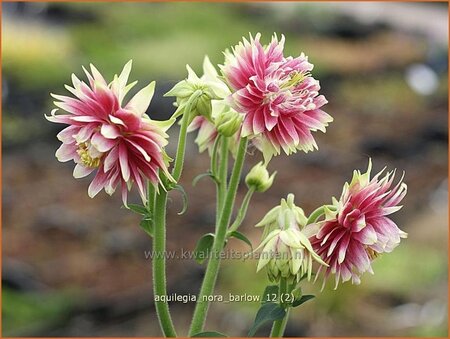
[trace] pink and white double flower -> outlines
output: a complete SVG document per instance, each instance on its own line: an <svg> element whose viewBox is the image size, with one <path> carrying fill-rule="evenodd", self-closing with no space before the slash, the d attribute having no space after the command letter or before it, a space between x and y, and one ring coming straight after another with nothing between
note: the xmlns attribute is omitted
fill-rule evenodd
<svg viewBox="0 0 450 339"><path fill-rule="evenodd" d="M45 116L49 121L69 125L56 136L63 143L56 152L56 156L61 163L73 160L76 164L73 174L75 178L82 178L96 171L95 176L88 189L89 196L93 197L103 189L109 194L113 193L120 184L123 200L126 205L128 191L135 182L143 201L146 202L146 178L156 187L159 182L158 170L170 178L167 167L168 158L162 148L167 144L168 135L164 132L172 125L173 121L153 121L145 114L154 93L155 83L151 83L140 91L123 106L122 100L127 93L136 83L127 84L132 65L130 61L125 65L121 74L108 84L97 69L91 64L91 73L84 69L88 80L88 84L80 80L72 74L73 87L65 86L75 97L51 94L56 100L55 105L65 112L58 114L58 109L54 109L49 116Z"/></svg>
<svg viewBox="0 0 450 339"><path fill-rule="evenodd" d="M299 150L307 152L318 148L311 132L319 130L324 132L329 123L334 119L320 108L328 102L324 96L319 94L320 86L318 81L311 76L310 71L314 68L303 53L298 57L284 57L283 53L284 43L284 35L279 42L275 34L269 46L265 47L260 43L260 33L254 38L250 37L250 41L244 39L241 43L234 47L232 52L225 52L225 63L222 67L222 71L228 84L233 92L230 98L230 104L239 112L245 114L241 136L254 139L254 144L262 150L266 159L280 153L281 148L288 155Z"/></svg>
<svg viewBox="0 0 450 339"><path fill-rule="evenodd" d="M306 226L307 232L314 234L310 239L315 252L330 266L326 267L321 266L318 271L325 269L325 278L334 273L336 288L340 281L344 282L351 279L353 283L359 284L361 275L366 271L373 273L371 265L372 260L380 254L390 252L400 243L401 238L406 238L407 234L401 230L388 216L401 209L400 203L406 194L408 186L402 182L403 177L393 186L395 171L389 172L382 176L383 170L370 179L371 162L369 162L368 171L362 175L360 171L355 171L351 182L345 184L339 201L334 199L332 208L326 210L326 217L324 221Z"/></svg>

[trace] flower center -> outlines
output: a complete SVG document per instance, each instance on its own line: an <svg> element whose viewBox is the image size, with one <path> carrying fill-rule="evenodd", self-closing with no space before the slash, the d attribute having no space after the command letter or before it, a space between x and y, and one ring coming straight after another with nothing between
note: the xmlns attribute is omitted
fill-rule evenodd
<svg viewBox="0 0 450 339"><path fill-rule="evenodd" d="M380 254L372 249L368 247L366 247L366 252L368 255L370 260L372 261L377 258Z"/></svg>
<svg viewBox="0 0 450 339"><path fill-rule="evenodd" d="M267 87L268 92L263 100L263 104L267 104L273 102L279 104L285 100L283 99L290 96L293 92L292 90L302 82L310 75L307 71L303 72L296 71L294 70L285 77L271 83Z"/></svg>
<svg viewBox="0 0 450 339"><path fill-rule="evenodd" d="M295 87L300 83L309 75L308 72L303 72L293 71L288 74L286 81L280 86L280 89L285 90Z"/></svg>
<svg viewBox="0 0 450 339"><path fill-rule="evenodd" d="M97 157L92 156L89 151L89 145L85 142L80 144L79 143L77 152L80 157L82 164L87 167L93 168L97 168L100 164L101 156Z"/></svg>

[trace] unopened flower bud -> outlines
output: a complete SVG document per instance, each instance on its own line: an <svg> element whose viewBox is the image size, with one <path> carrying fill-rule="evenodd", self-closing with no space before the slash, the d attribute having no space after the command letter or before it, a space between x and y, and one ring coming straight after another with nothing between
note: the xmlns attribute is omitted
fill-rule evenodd
<svg viewBox="0 0 450 339"><path fill-rule="evenodd" d="M184 114L190 99L191 103L190 112L188 112L190 121L192 121L194 117L200 115L205 117L209 120L211 120L211 115L212 109L211 100L216 100L221 98L216 95L210 84L206 80L199 78L191 68L187 64L188 78L176 84L170 91L165 94L165 96L172 96L176 97L176 106L178 107L173 117L177 117ZM191 97L196 94L196 99Z"/></svg>
<svg viewBox="0 0 450 339"><path fill-rule="evenodd" d="M258 264L257 272L266 266L269 279L276 282L282 277L292 281L299 281L302 276L307 273L308 281L312 275L312 266L313 260L322 265L328 266L313 249L308 237L303 228L306 222L306 218L301 208L294 205L294 194L289 194L287 200L282 199L280 204L267 213L265 217L255 226L262 226L266 227L261 244L257 248L262 250Z"/></svg>
<svg viewBox="0 0 450 339"><path fill-rule="evenodd" d="M247 175L245 181L248 188L253 188L257 192L264 192L270 188L273 182L274 178L276 174L276 170L270 177L265 165L261 162L253 167Z"/></svg>
<svg viewBox="0 0 450 339"><path fill-rule="evenodd" d="M298 282L305 273L309 281L312 275L312 264L313 260L323 265L327 266L320 256L314 252L308 238L297 228L293 227L286 230L282 229L276 229L267 235L258 248L263 248L260 254L257 269L259 272L263 267L267 267L268 278L272 281L277 282L281 277L293 282L294 280Z"/></svg>
<svg viewBox="0 0 450 339"><path fill-rule="evenodd" d="M211 101L211 97L207 92L209 91L203 91L203 92L193 104L196 107L193 109L195 116L203 116L209 120L210 122L211 120L212 106Z"/></svg>
<svg viewBox="0 0 450 339"><path fill-rule="evenodd" d="M264 227L270 230L277 229L277 228L286 229L294 225L299 229L303 229L307 222L307 219L302 208L295 205L294 202L295 197L292 193L287 196L287 199L281 199L281 203L268 212L259 223L254 226L257 227Z"/></svg>
<svg viewBox="0 0 450 339"><path fill-rule="evenodd" d="M230 108L225 108L215 119L215 123L218 133L226 137L229 137L233 135L238 131L241 126L242 120L243 120L243 116L234 110Z"/></svg>

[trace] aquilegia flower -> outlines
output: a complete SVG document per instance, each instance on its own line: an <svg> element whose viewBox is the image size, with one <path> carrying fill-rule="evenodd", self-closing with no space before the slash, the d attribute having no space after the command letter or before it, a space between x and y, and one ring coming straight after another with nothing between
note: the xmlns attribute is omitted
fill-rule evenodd
<svg viewBox="0 0 450 339"><path fill-rule="evenodd" d="M312 274L313 260L323 265L326 265L318 255L314 251L308 238L309 234L304 232L303 228L307 220L302 209L294 204L294 195L289 193L287 200L282 199L280 205L275 207L267 213L265 217L255 226L257 227L265 227L262 241L256 250L263 248L257 268L257 272L266 266L269 279L272 281L277 281L282 277L291 281L295 280L298 281L305 273L310 280Z"/></svg>
<svg viewBox="0 0 450 339"><path fill-rule="evenodd" d="M66 112L57 115L58 109L54 109L49 116L45 116L49 121L69 125L56 136L63 143L56 152L57 159L62 162L73 160L76 164L73 174L75 178L83 178L96 170L96 174L88 189L89 196L93 197L103 189L109 194L113 193L120 183L123 201L126 205L128 191L135 182L143 201L146 201L146 178L156 187L159 181L158 170L162 171L167 177L171 178L167 168L168 158L163 149L167 142L167 136L165 132L174 121L153 121L145 113L153 96L155 83L153 82L138 92L126 105L122 104L123 98L136 83L127 84L132 65L131 61L126 64L120 76L115 76L113 81L109 85L96 68L91 64L91 73L84 69L89 81L89 85L72 75L73 87L65 86L75 97L71 97L51 94L56 100L55 105Z"/></svg>
<svg viewBox="0 0 450 339"><path fill-rule="evenodd" d="M360 171L355 171L351 182L345 184L339 202L334 198L333 207L327 210L325 220L315 225L307 225L307 229L319 228L316 235L310 238L313 248L329 266L325 271L325 279L331 274L335 274L335 289L340 281L344 282L351 279L352 283L359 284L361 275L368 270L372 274L371 261L381 253L390 252L399 244L401 238L406 238L407 234L399 229L398 226L387 216L397 211L402 207L398 205L407 193L407 185L402 182L403 176L396 185L392 187L396 171L388 172L382 177L383 170L370 179L371 161L369 160L368 171L362 175Z"/></svg>
<svg viewBox="0 0 450 339"><path fill-rule="evenodd" d="M218 73L206 55L203 62L203 74L200 78L188 67L188 78L185 82L192 84L197 88L209 88L209 91L213 92L215 96L210 100L211 112L210 116L204 115L197 115L192 121L188 128L188 132L199 131L195 140L201 153L206 150L211 154L215 142L219 134L217 123L222 124L225 122L224 116L228 115L231 119L241 121L236 115L240 115L228 105L225 98L231 94L228 87L219 77ZM229 149L233 154L236 152L239 141L239 134L237 133L241 126L234 131L233 135L229 135ZM172 90L166 95L171 95L171 92L177 93ZM179 85L177 84L174 88L175 90Z"/></svg>
<svg viewBox="0 0 450 339"><path fill-rule="evenodd" d="M242 137L256 138L253 143L263 151L266 161L274 155L279 154L281 148L288 155L299 150L307 152L318 148L311 132L319 130L325 133L325 128L334 119L320 108L328 102L323 95L319 95L320 85L309 73L314 68L303 53L297 58L283 56L284 36L279 42L275 34L268 47L263 47L260 41L260 33L254 38L250 37L250 42L244 38L242 42L233 48L232 54L228 50L225 54L225 64L221 67L226 80L233 92L230 101L235 110L245 115L241 133Z"/></svg>

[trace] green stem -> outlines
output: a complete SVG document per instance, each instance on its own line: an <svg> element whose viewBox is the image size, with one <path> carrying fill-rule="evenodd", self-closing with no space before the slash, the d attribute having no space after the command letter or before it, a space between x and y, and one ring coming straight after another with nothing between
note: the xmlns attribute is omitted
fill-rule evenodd
<svg viewBox="0 0 450 339"><path fill-rule="evenodd" d="M271 332L270 337L282 337L284 333L285 329L289 316L290 307L286 307L286 314L282 319L276 320L273 324L273 326ZM280 305L284 305L281 301L281 297L282 295L290 292L288 286L288 284L285 278L281 278L280 280L279 287L279 301Z"/></svg>
<svg viewBox="0 0 450 339"><path fill-rule="evenodd" d="M250 188L246 194L243 200L241 207L235 220L231 226L229 228L228 233L230 233L237 230L241 224L246 215L251 198L254 192L254 188Z"/></svg>
<svg viewBox="0 0 450 339"><path fill-rule="evenodd" d="M290 312L290 308L287 308L286 310L286 314L283 319L278 320L274 322L271 333L270 337L274 337L276 338L283 337L286 326L289 318Z"/></svg>
<svg viewBox="0 0 450 339"><path fill-rule="evenodd" d="M218 173L217 172L217 162L218 148L220 144L221 139L222 139L220 135L219 134L214 142L212 151L211 156L211 161L210 168L211 172L214 177L217 177Z"/></svg>
<svg viewBox="0 0 450 339"><path fill-rule="evenodd" d="M166 281L166 264L165 260L166 244L166 214L167 192L160 188L160 193L156 195L154 214L154 235L153 248L155 255L153 259L153 286L156 310L161 328L165 337L176 337L176 332L170 315L168 303L161 301L160 297L156 302L156 297L167 296Z"/></svg>
<svg viewBox="0 0 450 339"><path fill-rule="evenodd" d="M174 167L172 173L172 175L177 183L180 177L183 167L184 161L185 149L187 129L191 119L190 118L192 107L194 103L201 94L202 96L202 90L198 90L192 94L187 103L182 118L181 126L178 143Z"/></svg>
<svg viewBox="0 0 450 339"><path fill-rule="evenodd" d="M227 230L230 220L234 204L236 193L240 179L242 169L245 157L247 145L247 138L242 138L240 142L230 180L228 189L224 203L213 245L203 281L197 301L189 333L190 337L202 331L209 305L209 303L205 298L209 296L213 293L220 265L220 258L224 245Z"/></svg>
<svg viewBox="0 0 450 339"><path fill-rule="evenodd" d="M320 216L321 216L325 213L324 210L324 206L321 206L312 212L309 217L306 224L308 225L316 222Z"/></svg>
<svg viewBox="0 0 450 339"><path fill-rule="evenodd" d="M147 209L152 217L155 209L155 196L156 194L154 185L148 179L147 186L147 195L148 199L147 204Z"/></svg>
<svg viewBox="0 0 450 339"><path fill-rule="evenodd" d="M153 249L156 255L153 259L153 284L154 296L167 296L166 279L166 260L165 256L166 250L166 226L167 192L164 188L160 188L160 191L156 194L153 207L150 198L150 194L155 195L155 192L149 188L149 203L148 207L149 211L153 208L154 218L154 234ZM202 93L199 89L192 94L187 103L182 117L178 143L176 154L175 162L172 173L173 177L176 183L180 179L183 168L185 152L187 129L190 121L190 117L193 104ZM169 307L167 301L159 301L162 299L158 297L158 301L155 301L155 306L161 328L165 337L176 337L176 332L170 314Z"/></svg>
<svg viewBox="0 0 450 339"><path fill-rule="evenodd" d="M228 147L229 139L226 137L221 137L220 160L220 164L219 169L217 175L218 175L217 192L217 202L216 221L217 228L220 220L220 215L223 208L224 201L226 197L227 187L228 158Z"/></svg>

